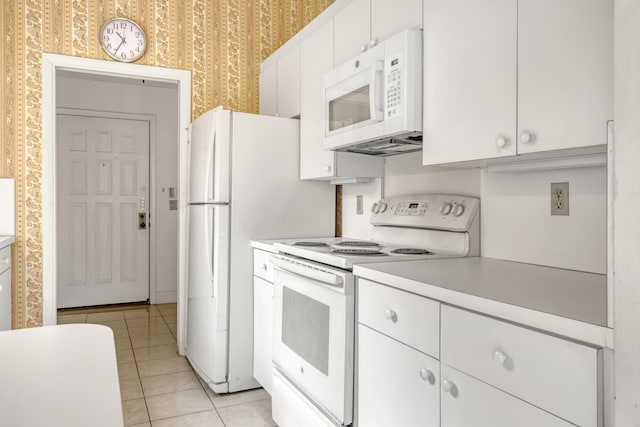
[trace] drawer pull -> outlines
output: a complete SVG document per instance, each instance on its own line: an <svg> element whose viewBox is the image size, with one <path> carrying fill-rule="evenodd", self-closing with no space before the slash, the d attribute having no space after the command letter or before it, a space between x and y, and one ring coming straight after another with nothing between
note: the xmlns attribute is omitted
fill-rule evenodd
<svg viewBox="0 0 640 427"><path fill-rule="evenodd" d="M266 263L263 263L261 267L263 269L261 270L267 271L268 267Z"/></svg>
<svg viewBox="0 0 640 427"><path fill-rule="evenodd" d="M386 319L390 320L394 323L398 322L397 321L397 315L395 311L391 309L387 308L384 314Z"/></svg>
<svg viewBox="0 0 640 427"><path fill-rule="evenodd" d="M427 381L431 384L434 384L435 380L435 377L432 371L428 370L429 369L422 368L419 373L420 376L422 380Z"/></svg>
<svg viewBox="0 0 640 427"><path fill-rule="evenodd" d="M504 366L506 361L507 361L508 357L506 354L499 350L496 350L493 355L493 357L494 361L500 365Z"/></svg>
<svg viewBox="0 0 640 427"><path fill-rule="evenodd" d="M446 393L450 393L453 397L457 396L457 390L455 385L452 381L445 379L442 382L442 390Z"/></svg>

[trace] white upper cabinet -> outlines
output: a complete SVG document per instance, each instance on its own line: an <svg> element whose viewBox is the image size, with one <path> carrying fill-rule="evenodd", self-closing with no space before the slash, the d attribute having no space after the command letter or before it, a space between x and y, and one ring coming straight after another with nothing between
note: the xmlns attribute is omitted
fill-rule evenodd
<svg viewBox="0 0 640 427"><path fill-rule="evenodd" d="M607 121L613 119L613 3L609 0L487 0L480 3L472 0L424 0L425 59L423 164L430 165L488 159L521 154L547 152L546 156L559 155L556 150L594 147L603 151L607 133Z"/></svg>
<svg viewBox="0 0 640 427"><path fill-rule="evenodd" d="M300 47L296 46L278 60L277 65L277 73L278 85L277 96L278 116L288 118L300 116Z"/></svg>
<svg viewBox="0 0 640 427"><path fill-rule="evenodd" d="M436 164L512 155L516 154L514 140L516 132L517 14L517 4L515 0L425 0L424 7L424 79L423 164ZM502 137L504 144L499 143Z"/></svg>
<svg viewBox="0 0 640 427"><path fill-rule="evenodd" d="M259 110L260 114L284 117L297 117L300 113L300 50L299 46L295 46L275 60L264 63L261 67L260 80L260 91Z"/></svg>
<svg viewBox="0 0 640 427"><path fill-rule="evenodd" d="M606 121L613 119L613 2L609 0L518 0L518 122L519 154L534 152L605 144L607 135Z"/></svg>
<svg viewBox="0 0 640 427"><path fill-rule="evenodd" d="M371 38L374 42L381 42L407 28L422 28L423 20L423 0L371 0Z"/></svg>
<svg viewBox="0 0 640 427"><path fill-rule="evenodd" d="M304 40L301 45L300 80L301 84L300 163L300 179L330 178L334 176L335 153L331 151L322 149L324 111L323 106L323 77L325 73L333 69L333 21L329 21Z"/></svg>
<svg viewBox="0 0 640 427"><path fill-rule="evenodd" d="M277 66L277 61L273 61L267 65L262 64L259 79L259 113L263 115L277 116L278 111L277 98L278 81Z"/></svg>
<svg viewBox="0 0 640 427"><path fill-rule="evenodd" d="M422 28L422 0L354 0L335 16L335 62L336 66L340 65L372 46L407 28Z"/></svg>
<svg viewBox="0 0 640 427"><path fill-rule="evenodd" d="M371 5L370 0L354 0L342 10L334 17L335 57L335 65L338 66L344 63L368 48L371 34Z"/></svg>

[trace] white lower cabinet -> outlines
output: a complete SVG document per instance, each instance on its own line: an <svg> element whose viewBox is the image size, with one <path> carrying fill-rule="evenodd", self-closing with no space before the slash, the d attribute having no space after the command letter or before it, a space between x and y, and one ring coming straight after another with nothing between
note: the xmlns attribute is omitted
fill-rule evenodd
<svg viewBox="0 0 640 427"><path fill-rule="evenodd" d="M358 328L359 351L358 356L358 425L364 427L410 426L437 427L440 423L439 361L359 323Z"/></svg>
<svg viewBox="0 0 640 427"><path fill-rule="evenodd" d="M253 305L254 309L254 324L253 351L254 353L253 364L254 377L270 395L272 392L272 345L273 305L273 283L265 279L272 278L272 267L268 260L270 253L265 251L254 249Z"/></svg>
<svg viewBox="0 0 640 427"><path fill-rule="evenodd" d="M357 340L356 425L360 427L394 426L491 427L559 427L564 426L603 427L603 408L602 349L579 343L447 304L358 277L357 308Z"/></svg>
<svg viewBox="0 0 640 427"><path fill-rule="evenodd" d="M441 372L442 393L441 398L441 427L543 427L566 427L574 425L544 411L461 372L442 363ZM431 425L427 423L420 425Z"/></svg>

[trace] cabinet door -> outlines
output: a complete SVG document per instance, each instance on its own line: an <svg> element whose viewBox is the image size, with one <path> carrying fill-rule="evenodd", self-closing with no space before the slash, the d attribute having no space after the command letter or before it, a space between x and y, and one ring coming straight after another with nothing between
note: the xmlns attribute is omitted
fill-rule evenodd
<svg viewBox="0 0 640 427"><path fill-rule="evenodd" d="M300 82L301 86L300 125L301 138L300 143L300 179L314 179L334 176L335 153L322 148L323 136L324 105L323 98L323 78L325 73L333 69L333 21L329 21L304 40L301 45L300 60Z"/></svg>
<svg viewBox="0 0 640 427"><path fill-rule="evenodd" d="M609 0L518 0L518 129L520 141L517 152L524 153L606 144L607 132L606 121L613 119L613 2ZM528 144L523 143L526 133L533 136Z"/></svg>
<svg viewBox="0 0 640 427"><path fill-rule="evenodd" d="M254 377L264 388L271 395L272 377L272 336L273 314L273 284L266 281L258 277L254 276L254 358L253 363Z"/></svg>
<svg viewBox="0 0 640 427"><path fill-rule="evenodd" d="M422 18L423 12L422 8L423 0L396 0L392 1L386 0L371 0L371 32L372 38L380 42L401 31L408 28L422 28Z"/></svg>
<svg viewBox="0 0 640 427"><path fill-rule="evenodd" d="M371 36L371 7L370 0L354 0L334 17L335 57L335 65L338 66L349 60L361 52L363 46L368 46Z"/></svg>
<svg viewBox="0 0 640 427"><path fill-rule="evenodd" d="M276 116L278 111L277 98L277 93L278 89L277 84L278 75L277 70L277 65L276 61L272 61L268 66L261 67L261 72L259 78L259 113L262 115L267 115Z"/></svg>
<svg viewBox="0 0 640 427"><path fill-rule="evenodd" d="M491 158L516 154L515 142L516 132L516 78L517 2L513 0L424 0L424 77L423 164L428 165Z"/></svg>
<svg viewBox="0 0 640 427"><path fill-rule="evenodd" d="M473 378L442 363L441 368L442 387L441 402L441 427L515 427L568 427L573 425L525 402Z"/></svg>
<svg viewBox="0 0 640 427"><path fill-rule="evenodd" d="M413 426L432 427L439 426L440 416L439 361L367 327L359 323L358 328L358 377L357 384L358 426L398 426L409 427Z"/></svg>
<svg viewBox="0 0 640 427"><path fill-rule="evenodd" d="M297 45L279 59L277 65L277 78L278 82L277 89L277 108L278 116L283 117L294 117L299 116L300 112L300 49Z"/></svg>

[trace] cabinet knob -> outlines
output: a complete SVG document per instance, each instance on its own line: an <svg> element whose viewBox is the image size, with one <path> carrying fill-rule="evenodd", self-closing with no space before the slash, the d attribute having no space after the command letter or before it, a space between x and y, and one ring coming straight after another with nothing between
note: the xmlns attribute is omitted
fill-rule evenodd
<svg viewBox="0 0 640 427"><path fill-rule="evenodd" d="M325 168L326 172L331 172L332 168L332 166L330 165L326 165Z"/></svg>
<svg viewBox="0 0 640 427"><path fill-rule="evenodd" d="M520 142L524 144L529 144L534 142L535 136L534 134L527 131L523 131L520 135Z"/></svg>
<svg viewBox="0 0 640 427"><path fill-rule="evenodd" d="M498 148L502 148L506 147L509 143L509 139L503 136L499 136L496 140L496 145Z"/></svg>
<svg viewBox="0 0 640 427"><path fill-rule="evenodd" d="M434 379L435 377L433 372L425 368L421 368L419 374L421 379L425 381L427 381L432 384L434 383Z"/></svg>
<svg viewBox="0 0 640 427"><path fill-rule="evenodd" d="M369 47L373 47L377 45L378 43L378 39L374 39L376 38L369 40Z"/></svg>
<svg viewBox="0 0 640 427"><path fill-rule="evenodd" d="M446 393L452 393L452 395L455 388L455 384L452 381L445 379L443 380L442 381L442 390Z"/></svg>
<svg viewBox="0 0 640 427"><path fill-rule="evenodd" d="M500 365L504 365L508 358L508 356L503 352L499 350L496 350L493 355L493 357L494 361Z"/></svg>
<svg viewBox="0 0 640 427"><path fill-rule="evenodd" d="M261 267L264 271L267 271L268 267L266 263L263 263Z"/></svg>
<svg viewBox="0 0 640 427"><path fill-rule="evenodd" d="M0 263L5 265L9 265L10 262L8 257L5 257L0 260Z"/></svg>
<svg viewBox="0 0 640 427"><path fill-rule="evenodd" d="M360 49L361 52L364 52L368 50L368 48L367 44L363 44Z"/></svg>
<svg viewBox="0 0 640 427"><path fill-rule="evenodd" d="M395 311L391 309L387 308L384 314L386 319L390 320L394 323L398 322L397 321L397 315Z"/></svg>

